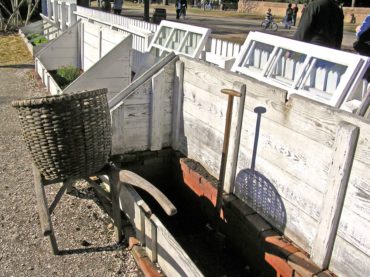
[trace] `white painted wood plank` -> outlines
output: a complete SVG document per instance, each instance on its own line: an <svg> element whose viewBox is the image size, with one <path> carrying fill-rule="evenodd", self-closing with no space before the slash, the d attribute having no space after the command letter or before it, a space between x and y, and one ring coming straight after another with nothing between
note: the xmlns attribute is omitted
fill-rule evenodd
<svg viewBox="0 0 370 277"><path fill-rule="evenodd" d="M173 113L172 130L173 128L172 137L172 147L174 150L178 150L179 146L179 137L181 118L183 103L182 98L183 100L183 91L184 69L184 64L181 60L176 62L175 77L173 91Z"/></svg>
<svg viewBox="0 0 370 277"><path fill-rule="evenodd" d="M338 230L338 236L350 243L359 250L364 253L370 257L370 234L369 230L370 226L370 222L351 211L346 207L344 207L342 213L340 222Z"/></svg>
<svg viewBox="0 0 370 277"><path fill-rule="evenodd" d="M162 115L163 111L162 102L162 96L164 89L166 80L164 74L165 74L164 69L162 69L152 77L152 89L151 112L151 116L150 120L151 124L150 139L150 150L153 151L160 150L162 146Z"/></svg>
<svg viewBox="0 0 370 277"><path fill-rule="evenodd" d="M72 65L77 67L77 60L78 34L78 24L75 24L69 29L57 38L49 43L47 46L37 53L37 57L47 70L54 70L61 66L66 65Z"/></svg>
<svg viewBox="0 0 370 277"><path fill-rule="evenodd" d="M323 194L319 192L289 172L286 168L282 168L269 162L269 160L262 157L258 157L256 163L256 170L264 176L269 182L268 186L277 191L276 193L294 205L296 209L318 221L320 216ZM248 187L245 187L246 183L240 183L240 180L245 180L245 175L250 173L251 156L252 150L247 150L241 147L240 152L236 177L235 190L235 194L239 196L239 198L248 200L249 197L244 194L248 191ZM257 205L261 199L256 199L254 205ZM267 214L270 212L268 209L263 213ZM250 205L254 199L252 197ZM303 225L302 228L306 228ZM261 191L263 193L262 188Z"/></svg>
<svg viewBox="0 0 370 277"><path fill-rule="evenodd" d="M369 165L360 162L355 160L353 164L350 178L349 185L347 190L345 203L343 207L348 209L370 222L370 174Z"/></svg>
<svg viewBox="0 0 370 277"><path fill-rule="evenodd" d="M203 276L203 275L196 266L187 254L181 247L173 237L155 215L152 215L152 221L156 224L157 228L158 256L158 262L164 272L168 276Z"/></svg>
<svg viewBox="0 0 370 277"><path fill-rule="evenodd" d="M329 269L333 272L338 276L370 276L370 257L357 249L350 244L346 241L339 237L337 237L334 248L333 253L332 259L330 264Z"/></svg>
<svg viewBox="0 0 370 277"><path fill-rule="evenodd" d="M111 97L129 85L131 78L131 74L129 58L132 40L130 35L103 57L99 61L86 71L63 91L69 93L82 90L100 88L107 88Z"/></svg>
<svg viewBox="0 0 370 277"><path fill-rule="evenodd" d="M157 263L157 228L155 224L150 218L146 217L145 218L145 245L146 253L151 261L155 263L156 261Z"/></svg>
<svg viewBox="0 0 370 277"><path fill-rule="evenodd" d="M337 231L346 191L354 154L357 142L359 132L359 128L353 125L343 122L341 122L338 127L332 160L332 165L329 170L328 181L325 195L323 200L322 211L320 217L320 223L313 246L312 255L312 260L322 268L327 268L330 260Z"/></svg>
<svg viewBox="0 0 370 277"><path fill-rule="evenodd" d="M267 112L262 115L258 147L257 163L260 156L267 160L276 165L286 169L292 174L317 190L323 192L326 190L326 184L328 171L331 161L330 157L332 152L330 148L311 140L305 136L294 131L271 120L268 116L271 109L267 108ZM248 109L245 109L244 116L241 143L243 146L248 145L249 151L252 151L255 133L256 115L257 114ZM250 99L248 96L246 102Z"/></svg>

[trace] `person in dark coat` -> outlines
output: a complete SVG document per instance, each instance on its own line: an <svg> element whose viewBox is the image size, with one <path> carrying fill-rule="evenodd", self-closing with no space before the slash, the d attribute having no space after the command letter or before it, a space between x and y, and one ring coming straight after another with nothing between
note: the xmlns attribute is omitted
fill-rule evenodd
<svg viewBox="0 0 370 277"><path fill-rule="evenodd" d="M343 12L338 5L337 1L333 0L316 0L308 4L303 13L297 30L293 37L294 39L331 48L340 49L343 37L343 21L344 17Z"/></svg>
<svg viewBox="0 0 370 277"><path fill-rule="evenodd" d="M290 29L292 24L293 17L293 13L292 4L289 3L288 6L284 20L285 24L285 29Z"/></svg>

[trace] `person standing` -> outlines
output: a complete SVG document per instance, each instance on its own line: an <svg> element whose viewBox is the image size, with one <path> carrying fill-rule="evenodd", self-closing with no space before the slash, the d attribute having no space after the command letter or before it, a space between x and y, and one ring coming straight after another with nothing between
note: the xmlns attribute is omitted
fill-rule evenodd
<svg viewBox="0 0 370 277"><path fill-rule="evenodd" d="M293 12L292 17L292 23L294 27L296 24L297 15L299 10L298 5L296 4L294 4L294 7L292 9Z"/></svg>
<svg viewBox="0 0 370 277"><path fill-rule="evenodd" d="M369 14L362 23L361 25L357 26L356 31L356 36L357 40L353 43L353 47L356 51L357 52L362 55L370 56L370 14Z"/></svg>
<svg viewBox="0 0 370 277"><path fill-rule="evenodd" d="M296 32L293 37L294 39L331 48L340 49L343 37L343 21L344 17L343 12L338 5L337 0L315 0L317 1L310 2L305 9Z"/></svg>
<svg viewBox="0 0 370 277"><path fill-rule="evenodd" d="M115 14L119 15L120 13L121 15L122 10L123 0L115 0L114 3L113 7L114 13Z"/></svg>
<svg viewBox="0 0 370 277"><path fill-rule="evenodd" d="M175 4L176 12L176 19L178 20L180 19L181 7L181 0L177 0Z"/></svg>
<svg viewBox="0 0 370 277"><path fill-rule="evenodd" d="M290 29L292 24L293 15L293 11L292 6L289 2L288 7L286 11L285 20L284 18L285 24L285 29Z"/></svg>
<svg viewBox="0 0 370 277"><path fill-rule="evenodd" d="M187 7L187 0L181 0L181 14L183 17L183 19L185 19Z"/></svg>

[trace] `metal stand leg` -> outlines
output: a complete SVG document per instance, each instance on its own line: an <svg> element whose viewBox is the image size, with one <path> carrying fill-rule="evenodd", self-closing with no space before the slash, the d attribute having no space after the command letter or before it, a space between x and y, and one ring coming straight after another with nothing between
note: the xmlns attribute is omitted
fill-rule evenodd
<svg viewBox="0 0 370 277"><path fill-rule="evenodd" d="M58 255L59 252L52 225L49 211L44 189L44 184L43 179L40 173L37 168L33 164L34 183L37 202L37 207L39 215L41 227L43 235L49 237L50 244L53 254Z"/></svg>
<svg viewBox="0 0 370 277"><path fill-rule="evenodd" d="M113 167L110 167L109 172L109 180L111 197L112 205L112 210L114 223L115 237L117 242L121 242L123 238L122 231L121 215L119 201L119 170Z"/></svg>

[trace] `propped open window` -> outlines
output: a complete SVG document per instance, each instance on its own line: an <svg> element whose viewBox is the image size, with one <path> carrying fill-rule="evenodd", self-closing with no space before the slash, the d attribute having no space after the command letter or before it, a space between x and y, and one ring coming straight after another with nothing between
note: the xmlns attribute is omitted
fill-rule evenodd
<svg viewBox="0 0 370 277"><path fill-rule="evenodd" d="M342 103L353 99L360 98L359 87L362 81L363 76L369 64L369 58L354 54L289 39L272 35L256 32L250 32L232 68L232 71L244 74L287 90L289 95L295 93L337 107L341 107Z"/></svg>
<svg viewBox="0 0 370 277"><path fill-rule="evenodd" d="M156 57L161 57L165 56L168 52L174 52L177 54L182 54L194 58L199 57L200 54L207 40L210 33L210 29L184 24L162 20L156 33L149 47L149 52Z"/></svg>

